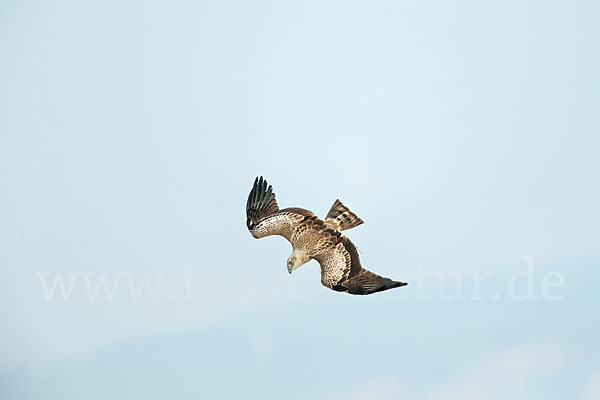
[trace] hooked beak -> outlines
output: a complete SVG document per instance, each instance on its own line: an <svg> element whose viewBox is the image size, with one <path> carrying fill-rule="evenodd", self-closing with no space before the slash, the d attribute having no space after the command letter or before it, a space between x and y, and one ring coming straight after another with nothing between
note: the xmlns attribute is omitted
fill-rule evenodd
<svg viewBox="0 0 600 400"><path fill-rule="evenodd" d="M294 270L298 268L300 266L296 266L292 264L288 263L288 267L287 268L290 275Z"/></svg>

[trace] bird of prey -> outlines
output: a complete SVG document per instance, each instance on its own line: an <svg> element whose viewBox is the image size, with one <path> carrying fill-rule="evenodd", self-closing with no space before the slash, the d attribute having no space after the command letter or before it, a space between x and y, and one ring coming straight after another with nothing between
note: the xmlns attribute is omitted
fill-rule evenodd
<svg viewBox="0 0 600 400"><path fill-rule="evenodd" d="M366 295L407 285L407 283L395 281L375 274L365 269L361 265L356 247L342 232L362 224L364 222L338 199L334 203L323 221L309 210L298 208L279 209L272 187L261 177L257 177L248 198L246 207L247 227L253 237L258 238L274 235L284 236L292 245L293 250L287 261L287 267L290 274L299 267L312 259L317 261L321 268L321 283L332 290L358 295Z"/></svg>

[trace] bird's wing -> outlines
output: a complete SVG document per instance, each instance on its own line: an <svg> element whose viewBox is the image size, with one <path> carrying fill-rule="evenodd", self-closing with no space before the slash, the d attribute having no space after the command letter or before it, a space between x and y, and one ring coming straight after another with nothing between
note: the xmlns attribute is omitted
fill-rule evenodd
<svg viewBox="0 0 600 400"><path fill-rule="evenodd" d="M279 235L284 237L294 245L294 238L299 232L312 227L309 225L315 217L310 211L297 208L289 208L287 209L283 209L265 217L265 218L258 222L261 232L261 236Z"/></svg>
<svg viewBox="0 0 600 400"><path fill-rule="evenodd" d="M366 295L406 285L406 283L394 281L388 278L382 277L372 272L362 268L357 249L350 240L346 237L334 231L329 237L322 240L328 240L330 245L314 257L318 261L321 266L321 280L323 285L337 291L360 295Z"/></svg>
<svg viewBox="0 0 600 400"><path fill-rule="evenodd" d="M263 237L273 235L280 235L291 241L291 234L297 226L303 223L306 218L316 218L311 211L299 208L289 208L280 210L278 206L272 186L267 184L266 180L257 177L251 190L248 197L246 208L247 221L246 222L248 229L252 232L260 232L254 237Z"/></svg>
<svg viewBox="0 0 600 400"><path fill-rule="evenodd" d="M252 189L249 194L246 207L247 221L248 227L251 223L256 224L268 216L279 210L279 208L271 185L268 185L266 180L257 177L255 181Z"/></svg>

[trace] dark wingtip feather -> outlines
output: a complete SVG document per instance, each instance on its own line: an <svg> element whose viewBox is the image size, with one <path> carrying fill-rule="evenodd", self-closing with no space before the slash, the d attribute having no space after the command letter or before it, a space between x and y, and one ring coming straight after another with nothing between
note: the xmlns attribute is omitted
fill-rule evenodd
<svg viewBox="0 0 600 400"><path fill-rule="evenodd" d="M400 282L392 281L393 282L386 283L374 289L375 290L368 291L364 294L371 294L380 292L385 291L391 289L402 287L407 285L408 284L404 282Z"/></svg>
<svg viewBox="0 0 600 400"><path fill-rule="evenodd" d="M261 176L255 179L252 189L248 197L246 208L247 216L252 218L253 220L257 220L272 212L279 210L273 191L272 186L267 183L266 179Z"/></svg>

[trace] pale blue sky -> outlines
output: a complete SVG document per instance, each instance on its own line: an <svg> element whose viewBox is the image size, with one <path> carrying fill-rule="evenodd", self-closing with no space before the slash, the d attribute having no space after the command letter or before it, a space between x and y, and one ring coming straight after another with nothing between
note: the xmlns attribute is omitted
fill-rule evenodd
<svg viewBox="0 0 600 400"><path fill-rule="evenodd" d="M600 113L600 7L594 1L462 1L279 2L4 1L0 9L0 397L10 399L319 398L430 399L600 399L600 324L597 319L600 243ZM273 184L280 206L304 206L323 216L338 196L367 223L347 233L360 250L364 267L409 283L407 287L367 297L343 295L321 287L317 263L309 263L289 276L284 263L292 248L283 238L253 239L246 230L244 205L255 175L263 175ZM59 276L75 284L67 301L56 292L46 301L42 284ZM119 285L110 301L101 289L94 301L87 296L85 278L93 285L102 277ZM516 295L527 294L527 256L533 256L532 287L536 301L510 297L511 277ZM128 283L136 286L145 277L159 288L155 300L145 289L134 301ZM565 284L547 289L554 302L542 294L544 276L558 272ZM462 284L463 300L443 298L456 291L456 280ZM197 273L188 294L184 273ZM472 274L483 279L475 300Z"/></svg>

